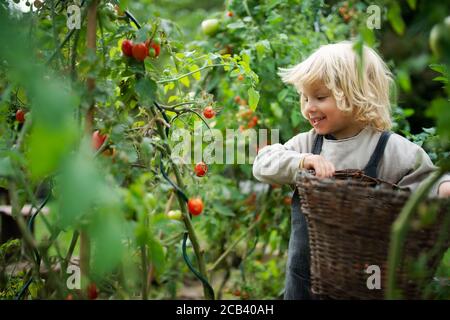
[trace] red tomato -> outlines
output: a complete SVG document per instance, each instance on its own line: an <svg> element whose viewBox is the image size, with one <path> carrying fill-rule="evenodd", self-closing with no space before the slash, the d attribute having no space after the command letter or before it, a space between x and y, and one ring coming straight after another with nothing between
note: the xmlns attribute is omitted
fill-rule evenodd
<svg viewBox="0 0 450 320"><path fill-rule="evenodd" d="M133 42L130 40L125 40L122 42L122 46L121 46L123 54L130 57L133 56L132 50L133 46Z"/></svg>
<svg viewBox="0 0 450 320"><path fill-rule="evenodd" d="M107 137L107 135L102 135L99 130L96 130L92 135L92 147L94 150L98 150L103 144L105 141Z"/></svg>
<svg viewBox="0 0 450 320"><path fill-rule="evenodd" d="M203 110L203 116L204 114L205 118L208 118L209 119L214 117L215 116L215 112L213 108L209 106L207 107Z"/></svg>
<svg viewBox="0 0 450 320"><path fill-rule="evenodd" d="M94 300L98 297L98 293L97 288L95 283L90 283L87 289L87 291L89 300Z"/></svg>
<svg viewBox="0 0 450 320"><path fill-rule="evenodd" d="M232 17L234 15L232 11L228 11L227 14L228 17Z"/></svg>
<svg viewBox="0 0 450 320"><path fill-rule="evenodd" d="M139 44L134 44L132 48L132 54L135 59L139 61L144 61L147 56L148 56L149 52L148 48L146 47L145 43L137 43Z"/></svg>
<svg viewBox="0 0 450 320"><path fill-rule="evenodd" d="M200 162L196 164L194 169L196 176L201 177L205 176L206 172L207 173L208 169L207 165L204 162Z"/></svg>
<svg viewBox="0 0 450 320"><path fill-rule="evenodd" d="M244 80L244 76L241 74L239 74L237 78L240 82L241 81Z"/></svg>
<svg viewBox="0 0 450 320"><path fill-rule="evenodd" d="M200 215L203 210L203 200L202 202L201 198L190 198L188 202L188 209L191 214L195 216Z"/></svg>
<svg viewBox="0 0 450 320"><path fill-rule="evenodd" d="M16 115L16 119L19 123L23 123L25 120L25 114L26 114L24 110L20 109L18 111L17 109Z"/></svg>

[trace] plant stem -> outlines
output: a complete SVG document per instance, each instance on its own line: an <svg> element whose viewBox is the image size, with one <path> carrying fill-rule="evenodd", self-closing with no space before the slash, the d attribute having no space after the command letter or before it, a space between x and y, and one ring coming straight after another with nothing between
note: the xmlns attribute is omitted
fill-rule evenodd
<svg viewBox="0 0 450 320"><path fill-rule="evenodd" d="M189 235L189 238L191 242L193 247L194 253L197 259L200 274L207 280L206 271L206 267L197 236L193 227L192 222L189 215L187 211L187 207L184 199L177 193L178 202L180 207L183 214L184 222ZM160 122L156 121L157 128L158 132L162 139L165 148L165 152L170 158L171 152L170 147L167 142L167 137L164 130L163 126ZM172 169L176 177L177 184L180 189L185 190L185 187L180 173L178 168L175 163L171 161ZM206 286L202 283L205 298L210 300L213 299L208 290ZM156 117L156 113L152 107L151 111L154 117Z"/></svg>
<svg viewBox="0 0 450 320"><path fill-rule="evenodd" d="M200 68L194 71L189 72L185 74L178 76L174 78L157 81L157 83L163 84L161 83L166 83L174 81L177 81L185 77L190 75L201 71L207 68L222 66L232 66L232 64L213 64L211 65L207 65Z"/></svg>
<svg viewBox="0 0 450 320"><path fill-rule="evenodd" d="M82 277L82 286L84 289L87 284L84 280L89 276L90 254L90 239L88 235L86 230L80 230L80 266ZM96 29L97 23L96 19L97 11L98 0L93 0L90 4L87 10L87 51L96 52ZM91 105L87 113L85 122L86 124L85 129L88 134L92 133L93 122L94 102L92 101ZM90 76L87 80L87 87L89 92L92 93L95 88L95 79Z"/></svg>
<svg viewBox="0 0 450 320"><path fill-rule="evenodd" d="M147 256L146 245L144 244L145 245L141 245L141 253L142 273L142 299L144 300L148 300L148 292L147 279L148 273Z"/></svg>

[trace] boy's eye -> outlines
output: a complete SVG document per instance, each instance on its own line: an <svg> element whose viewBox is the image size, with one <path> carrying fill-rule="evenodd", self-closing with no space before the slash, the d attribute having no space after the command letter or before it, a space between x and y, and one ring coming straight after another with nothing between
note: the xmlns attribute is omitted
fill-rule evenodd
<svg viewBox="0 0 450 320"><path fill-rule="evenodd" d="M322 96L317 98L319 99L317 100L323 100L327 98L327 96Z"/></svg>

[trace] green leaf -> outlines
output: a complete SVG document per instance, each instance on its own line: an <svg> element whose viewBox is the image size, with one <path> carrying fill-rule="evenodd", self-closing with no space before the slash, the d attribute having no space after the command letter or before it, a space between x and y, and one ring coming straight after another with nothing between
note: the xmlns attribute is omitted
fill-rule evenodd
<svg viewBox="0 0 450 320"><path fill-rule="evenodd" d="M235 215L233 211L228 207L221 204L217 202L215 202L213 206L214 210L218 213L223 216L234 217Z"/></svg>
<svg viewBox="0 0 450 320"><path fill-rule="evenodd" d="M272 102L270 105L270 107L272 111L276 118L277 118L281 119L283 115L283 111L282 110L277 102Z"/></svg>
<svg viewBox="0 0 450 320"><path fill-rule="evenodd" d="M13 169L10 158L9 157L5 157L0 159L0 176L6 177L14 175L13 174Z"/></svg>
<svg viewBox="0 0 450 320"><path fill-rule="evenodd" d="M136 37L135 42L137 43L141 42L145 42L148 38L151 33L151 26L149 25L144 25L143 27L136 32Z"/></svg>
<svg viewBox="0 0 450 320"><path fill-rule="evenodd" d="M188 77L186 76L182 78L181 77L180 81L185 87L189 88L190 86L190 82Z"/></svg>
<svg viewBox="0 0 450 320"><path fill-rule="evenodd" d="M257 107L259 100L260 97L259 92L254 89L255 88L251 88L248 90L249 102L249 106L251 110L255 111Z"/></svg>
<svg viewBox="0 0 450 320"><path fill-rule="evenodd" d="M295 127L300 123L301 117L300 113L297 109L293 109L291 113L291 122L293 127Z"/></svg>
<svg viewBox="0 0 450 320"><path fill-rule="evenodd" d="M441 138L446 139L450 139L450 102L443 98L439 98L434 100L433 99L431 106L426 110L426 115L435 118L437 123L436 127L438 135L441 135Z"/></svg>
<svg viewBox="0 0 450 320"><path fill-rule="evenodd" d="M416 8L416 0L407 0L407 2L409 6L412 10L415 10Z"/></svg>
<svg viewBox="0 0 450 320"><path fill-rule="evenodd" d="M255 46L257 54L258 60L260 60L264 57L265 53L270 51L270 44L268 40L263 40L258 42L257 42Z"/></svg>
<svg viewBox="0 0 450 320"><path fill-rule="evenodd" d="M157 273L157 274L161 274L164 270L165 264L165 256L163 248L160 242L154 238L152 236L149 240L148 244L149 248L148 247L149 258L152 263L154 266Z"/></svg>
<svg viewBox="0 0 450 320"><path fill-rule="evenodd" d="M230 29L235 30L233 29L245 28L245 24L241 21L236 22L232 23L231 23L227 25L227 28Z"/></svg>
<svg viewBox="0 0 450 320"><path fill-rule="evenodd" d="M397 2L393 2L389 9L388 10L388 20L390 21L391 25L397 34L401 35L404 33L405 25L405 24L401 15L401 10L399 5Z"/></svg>
<svg viewBox="0 0 450 320"><path fill-rule="evenodd" d="M400 69L397 73L397 80L400 86L404 91L408 93L411 92L411 83L409 73L405 70Z"/></svg>
<svg viewBox="0 0 450 320"><path fill-rule="evenodd" d="M445 74L446 70L445 65L441 64L431 64L429 67L433 70L442 74Z"/></svg>
<svg viewBox="0 0 450 320"><path fill-rule="evenodd" d="M139 98L141 103L145 105L152 105L153 101L155 100L156 94L157 86L156 82L152 79L148 78L142 78L140 79L139 79L135 86L135 90Z"/></svg>
<svg viewBox="0 0 450 320"><path fill-rule="evenodd" d="M196 72L192 74L193 78L198 81L201 79L201 74L200 72ZM199 69L199 67L198 66L194 64L195 65L190 65L189 68L190 71L193 72Z"/></svg>

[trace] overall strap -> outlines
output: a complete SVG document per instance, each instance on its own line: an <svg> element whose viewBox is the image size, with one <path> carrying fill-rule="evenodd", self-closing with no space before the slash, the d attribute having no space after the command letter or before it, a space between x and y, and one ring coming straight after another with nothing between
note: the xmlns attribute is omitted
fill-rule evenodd
<svg viewBox="0 0 450 320"><path fill-rule="evenodd" d="M383 155L385 147L389 138L391 134L391 132L384 131L381 135L378 142L376 147L368 163L364 169L364 173L369 176L375 178L377 178L377 170L379 162L381 159Z"/></svg>
<svg viewBox="0 0 450 320"><path fill-rule="evenodd" d="M313 150L312 148L312 153L316 155L319 155L322 149L323 139L323 135L321 135L317 134L315 139L314 141Z"/></svg>

